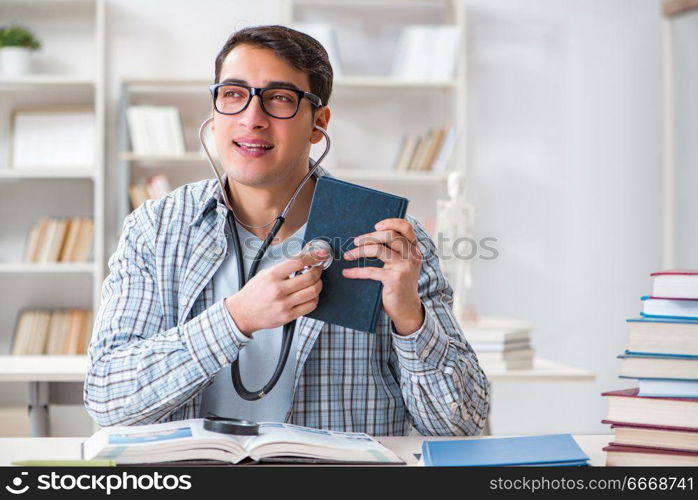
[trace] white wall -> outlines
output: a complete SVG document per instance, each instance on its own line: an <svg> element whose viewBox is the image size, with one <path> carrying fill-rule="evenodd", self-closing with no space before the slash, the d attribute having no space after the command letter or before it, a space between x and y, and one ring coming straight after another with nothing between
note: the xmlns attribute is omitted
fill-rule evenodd
<svg viewBox="0 0 698 500"><path fill-rule="evenodd" d="M641 295L649 293L649 273L659 268L661 243L661 56L660 1L468 0L470 53L470 130L472 197L478 209L478 233L498 237L499 259L475 264L472 298L482 314L515 316L535 322L534 343L539 355L597 371L597 383L501 384L494 387L494 433L565 431L582 432L609 432L599 421L606 416L606 403L600 392L633 385L616 378L619 366L615 356L624 350L627 338L624 320L639 313Z"/></svg>
<svg viewBox="0 0 698 500"><path fill-rule="evenodd" d="M649 290L648 274L660 266L660 161L661 155L660 0L469 0L469 129L471 193L478 210L478 234L498 237L499 259L475 264L472 298L482 314L524 318L535 322L534 343L540 355L597 371L598 382L571 384L500 384L495 387L494 433L554 432L607 432L600 422L607 408L599 392L627 386L616 378L618 366L615 356L623 350L627 338L623 319L637 314L640 296ZM195 2L108 0L108 214L116 214L116 144L118 99L121 79L159 77L201 78L212 75L215 55L231 31L245 24L277 22L282 17L276 1L199 0ZM106 234L117 234L122 222L110 219ZM107 253L114 251L115 238L107 239Z"/></svg>

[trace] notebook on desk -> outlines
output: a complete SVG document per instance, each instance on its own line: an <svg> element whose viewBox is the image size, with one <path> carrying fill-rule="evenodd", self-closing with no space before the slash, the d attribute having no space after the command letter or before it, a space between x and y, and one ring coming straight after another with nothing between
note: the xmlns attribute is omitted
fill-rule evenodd
<svg viewBox="0 0 698 500"><path fill-rule="evenodd" d="M424 466L587 466L589 458L582 450L570 434L551 435L507 438L491 438L468 440L424 441L422 447Z"/></svg>

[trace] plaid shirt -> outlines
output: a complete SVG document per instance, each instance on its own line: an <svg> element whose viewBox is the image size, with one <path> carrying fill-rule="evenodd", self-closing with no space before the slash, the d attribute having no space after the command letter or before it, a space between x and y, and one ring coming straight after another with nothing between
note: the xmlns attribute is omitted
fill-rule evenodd
<svg viewBox="0 0 698 500"><path fill-rule="evenodd" d="M213 275L224 259L227 245L224 230L226 211L215 178L182 186L160 200L149 200L126 218L118 247L109 260L110 273L103 284L102 299L88 353L89 366L84 388L84 402L89 413L101 426L145 424L199 417L202 393L220 369L227 369L244 345L234 333L234 323L222 300L213 303ZM410 336L397 335L387 315L383 311L375 335L325 323L305 317L297 320L298 356L292 401L285 421L300 425L335 430L364 432L374 435L407 435L412 425L423 435L477 435L483 430L489 407L489 383L452 313L452 289L441 272L434 244L422 226L412 218L408 217L416 232L423 257L418 286L425 312L424 324ZM318 175L326 174L318 167Z"/></svg>

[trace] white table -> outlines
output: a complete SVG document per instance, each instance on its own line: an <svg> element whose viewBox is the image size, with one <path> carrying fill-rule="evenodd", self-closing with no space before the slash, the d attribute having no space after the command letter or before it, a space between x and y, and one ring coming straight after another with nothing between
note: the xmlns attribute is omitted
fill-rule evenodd
<svg viewBox="0 0 698 500"><path fill-rule="evenodd" d="M56 394L51 394L51 383L83 383L87 369L87 356L65 356L0 356L0 382L27 382L29 386L29 395L28 408L30 431L31 435L36 437L47 436L49 427L48 409L50 404L58 399ZM73 400L63 400L67 403L77 403Z"/></svg>
<svg viewBox="0 0 698 500"><path fill-rule="evenodd" d="M30 430L31 435L35 437L47 436L49 427L48 412L49 403L56 401L56 395L51 393L50 383L56 382L63 383L68 382L83 383L87 368L87 356L0 356L0 382L29 382L29 399L28 403ZM486 363L481 364L491 383L506 382L578 382L595 380L595 373L536 357L533 369L525 370L493 370L488 368ZM485 434L490 434L489 419ZM80 401L70 401L76 404Z"/></svg>
<svg viewBox="0 0 698 500"><path fill-rule="evenodd" d="M80 445L87 438L0 438L0 466L6 466L15 461L26 460L80 460ZM436 437L409 436L405 437L377 437L382 444L393 451L409 466L416 466L418 461L414 454L421 453L421 445L423 440L479 439L482 437ZM591 466L605 466L606 458L602 449L611 441L613 436L609 435L572 435L580 447L590 458Z"/></svg>
<svg viewBox="0 0 698 500"><path fill-rule="evenodd" d="M525 370L510 370L492 369L488 368L487 363L480 363L490 382L577 382L594 381L596 377L595 373L590 371L541 358L535 358L533 368Z"/></svg>

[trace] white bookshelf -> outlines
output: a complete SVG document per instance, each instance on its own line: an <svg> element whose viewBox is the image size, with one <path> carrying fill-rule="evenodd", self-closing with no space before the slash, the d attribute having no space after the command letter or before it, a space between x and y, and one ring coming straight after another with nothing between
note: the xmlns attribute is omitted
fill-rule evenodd
<svg viewBox="0 0 698 500"><path fill-rule="evenodd" d="M344 0L284 0L281 4L282 11L281 22L285 24L308 20L304 17L309 10L312 14L310 21L334 22L353 15L371 33L387 23L395 30L413 24L446 24L458 26L462 34L454 77L441 81L417 81L395 78L385 71L391 61L378 59L373 63L375 71L345 71L335 77L330 105L333 113L329 128L333 150L322 165L337 177L410 198L409 212L424 221L435 218L435 200L446 195L445 185L449 172L455 170L465 171L465 101L466 92L465 35L466 31L464 10L459 0L398 0L359 2ZM198 141L198 127L209 115L211 106L208 88L213 78L182 80L162 78L130 79L123 82L120 111L119 167L120 217L125 217L131 210L128 189L130 185L143 182L152 175L165 172L173 187L213 176ZM176 105L182 115L187 153L179 156L140 156L131 152L126 121L126 111L130 105ZM436 172L395 171L391 168L395 161L402 136L408 133L426 133L428 127L455 125L459 138L446 171ZM410 114L405 114L405 103L419 102L421 107ZM370 137L373 126L381 126L385 138ZM324 140L311 151L311 157L316 158L323 152ZM394 41L394 33L388 33L378 44ZM366 130L369 134L356 134L357 130ZM341 50L343 41L341 35L338 41ZM343 34L338 24L338 34Z"/></svg>
<svg viewBox="0 0 698 500"><path fill-rule="evenodd" d="M0 76L0 247L0 295L3 299L0 309L0 381L29 383L30 405L38 405L48 396L45 392L57 382L81 382L84 378L86 356L9 356L17 318L22 309L49 309L82 308L94 311L98 308L104 276L105 158L105 0L3 0L0 4L0 19L28 26L42 42L42 49L32 54L32 74L16 77ZM72 165L48 168L12 168L10 160L11 118L14 111L22 108L89 107L95 111L95 151L93 167L77 168ZM60 218L90 217L94 224L92 258L88 263L33 264L22 262L28 232L39 219L47 216ZM11 383L0 397L0 406L15 405L26 389ZM47 433L48 425L31 428L39 435ZM76 29L64 29L67 22Z"/></svg>
<svg viewBox="0 0 698 500"><path fill-rule="evenodd" d="M427 223L436 216L436 199L446 196L446 179L451 171L466 172L466 21L464 8L459 0L283 0L283 24L292 26L297 23L319 23L331 26L334 32L342 70L335 77L329 105L332 110L329 132L333 140L334 158L328 157L331 172L341 178L405 196L411 201L407 212ZM397 42L402 29L412 25L453 25L458 27L460 35L456 67L453 77L438 81L405 80L392 76L390 70L399 48ZM428 128L453 125L456 129L458 139L447 169L440 172L392 171L402 137L409 133L425 134Z"/></svg>

